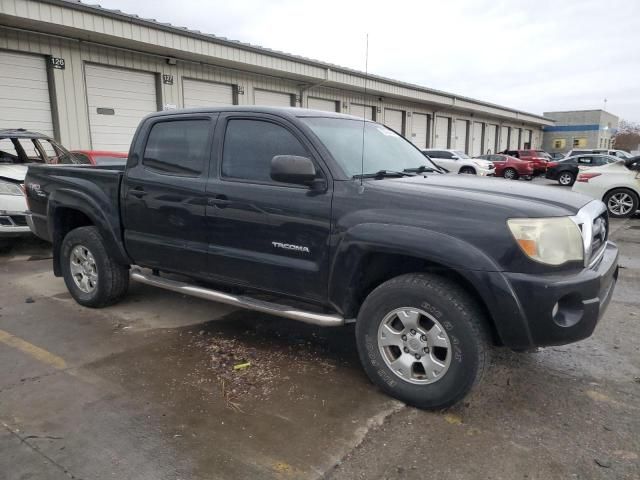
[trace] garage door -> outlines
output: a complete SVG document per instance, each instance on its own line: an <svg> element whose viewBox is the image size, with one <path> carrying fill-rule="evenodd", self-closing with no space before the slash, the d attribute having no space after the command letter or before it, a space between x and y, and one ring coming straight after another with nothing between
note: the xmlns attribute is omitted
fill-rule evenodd
<svg viewBox="0 0 640 480"><path fill-rule="evenodd" d="M53 136L53 128L45 59L44 57L5 52L0 52L0 128L24 128Z"/></svg>
<svg viewBox="0 0 640 480"><path fill-rule="evenodd" d="M500 134L500 144L499 151L501 151L505 150L509 148L509 127L501 127Z"/></svg>
<svg viewBox="0 0 640 480"><path fill-rule="evenodd" d="M292 94L262 90L255 89L254 92L254 105L271 106L290 107L293 105L292 100Z"/></svg>
<svg viewBox="0 0 640 480"><path fill-rule="evenodd" d="M355 104L351 103L350 106L349 113L354 116L361 118L365 118L369 120L373 120L373 107L360 104Z"/></svg>
<svg viewBox="0 0 640 480"><path fill-rule="evenodd" d="M429 118L428 115L414 112L412 115L412 131L410 140L414 143L417 147L422 149L427 148L428 144L428 122Z"/></svg>
<svg viewBox="0 0 640 480"><path fill-rule="evenodd" d="M310 109L326 111L334 112L338 112L337 105L337 101L322 99L320 98L308 97L307 102L307 107Z"/></svg>
<svg viewBox="0 0 640 480"><path fill-rule="evenodd" d="M399 110L389 109L385 109L385 115L384 124L390 128L403 135L404 135L404 130L403 126L404 112Z"/></svg>
<svg viewBox="0 0 640 480"><path fill-rule="evenodd" d="M485 154L489 152L494 154L496 151L496 142L498 129L497 125L488 124L485 128L485 139L483 151L482 153Z"/></svg>
<svg viewBox="0 0 640 480"><path fill-rule="evenodd" d="M234 93L232 85L202 81L187 79L183 79L183 104L185 108L234 105Z"/></svg>
<svg viewBox="0 0 640 480"><path fill-rule="evenodd" d="M471 156L477 156L482 154L482 135L483 127L482 123L474 122L472 130L471 149Z"/></svg>
<svg viewBox="0 0 640 480"><path fill-rule="evenodd" d="M464 120L456 120L455 124L456 126L454 148L458 150L465 152L467 151L467 145L468 121Z"/></svg>
<svg viewBox="0 0 640 480"><path fill-rule="evenodd" d="M509 147L512 149L519 149L519 133L520 129L512 127L510 132L509 143Z"/></svg>
<svg viewBox="0 0 640 480"><path fill-rule="evenodd" d="M86 65L85 71L91 142L93 149L127 152L136 129L141 119L146 115L157 110L156 78L155 74L94 65Z"/></svg>
<svg viewBox="0 0 640 480"><path fill-rule="evenodd" d="M435 143L434 148L449 148L449 139L450 123L450 119L446 117L436 117L436 122Z"/></svg>

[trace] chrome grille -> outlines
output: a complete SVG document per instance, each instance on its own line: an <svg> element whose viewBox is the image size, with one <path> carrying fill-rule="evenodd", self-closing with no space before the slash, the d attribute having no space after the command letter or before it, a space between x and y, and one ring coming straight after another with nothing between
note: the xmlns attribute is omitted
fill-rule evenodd
<svg viewBox="0 0 640 480"><path fill-rule="evenodd" d="M570 218L577 224L581 231L583 239L583 244L585 256L584 261L584 265L588 267L592 266L598 262L604 252L608 238L609 232L609 224L608 217L605 205L601 201L595 200L581 208L577 214Z"/></svg>
<svg viewBox="0 0 640 480"><path fill-rule="evenodd" d="M607 214L606 212L594 219L593 224L592 232L591 255L589 259L590 264L596 259L597 259L606 246L609 234L609 223Z"/></svg>

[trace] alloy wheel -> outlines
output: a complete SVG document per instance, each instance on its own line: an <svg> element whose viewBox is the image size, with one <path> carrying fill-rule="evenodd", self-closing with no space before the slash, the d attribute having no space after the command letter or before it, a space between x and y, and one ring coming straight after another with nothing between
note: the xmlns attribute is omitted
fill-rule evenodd
<svg viewBox="0 0 640 480"><path fill-rule="evenodd" d="M504 171L504 177L507 179L514 179L516 176L516 171L510 168Z"/></svg>
<svg viewBox="0 0 640 480"><path fill-rule="evenodd" d="M378 346L383 359L389 369L401 379L413 384L430 384L442 379L451 364L452 352L451 342L448 335L438 320L423 310L410 307L402 307L394 310L387 314L380 324L378 331Z"/></svg>
<svg viewBox="0 0 640 480"><path fill-rule="evenodd" d="M572 180L572 175L569 173L565 172L560 175L559 179L559 183L562 185L567 186L571 184Z"/></svg>
<svg viewBox="0 0 640 480"><path fill-rule="evenodd" d="M98 282L98 275L96 262L92 253L84 245L75 245L71 252L70 259L70 271L75 284L83 293L91 293L96 289Z"/></svg>
<svg viewBox="0 0 640 480"><path fill-rule="evenodd" d="M613 195L609 198L607 206L610 212L614 214L623 216L629 214L634 204L633 199L630 194L624 192L620 192Z"/></svg>

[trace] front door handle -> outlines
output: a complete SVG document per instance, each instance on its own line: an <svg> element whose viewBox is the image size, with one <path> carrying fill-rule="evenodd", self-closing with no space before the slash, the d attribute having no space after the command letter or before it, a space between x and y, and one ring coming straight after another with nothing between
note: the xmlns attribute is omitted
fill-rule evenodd
<svg viewBox="0 0 640 480"><path fill-rule="evenodd" d="M137 198L141 198L148 194L142 187L137 187L133 189L132 189L129 191L130 195L131 195Z"/></svg>
<svg viewBox="0 0 640 480"><path fill-rule="evenodd" d="M214 206L218 208L225 208L231 204L232 202L224 195L216 195L215 197L211 198L209 198L207 202L209 206Z"/></svg>

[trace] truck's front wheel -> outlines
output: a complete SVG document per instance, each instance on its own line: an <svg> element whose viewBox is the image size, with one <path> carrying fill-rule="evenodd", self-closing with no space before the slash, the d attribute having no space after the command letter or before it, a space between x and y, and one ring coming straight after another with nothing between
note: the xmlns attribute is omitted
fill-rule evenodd
<svg viewBox="0 0 640 480"><path fill-rule="evenodd" d="M422 408L443 408L451 405L463 398L481 377L488 362L488 336L485 331L483 314L477 304L456 283L441 277L429 274L407 274L392 279L377 287L366 299L360 311L356 324L356 336L360 358L365 370L372 381L389 394L412 405Z"/></svg>
<svg viewBox="0 0 640 480"><path fill-rule="evenodd" d="M101 235L95 227L80 227L71 231L65 236L61 248L61 266L65 283L72 296L79 304L89 307L102 307L115 303L125 295L129 285L129 272L127 268L114 262L109 255L106 249Z"/></svg>

